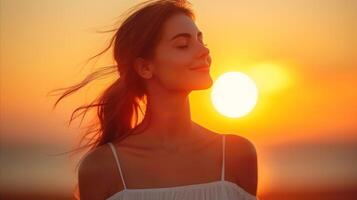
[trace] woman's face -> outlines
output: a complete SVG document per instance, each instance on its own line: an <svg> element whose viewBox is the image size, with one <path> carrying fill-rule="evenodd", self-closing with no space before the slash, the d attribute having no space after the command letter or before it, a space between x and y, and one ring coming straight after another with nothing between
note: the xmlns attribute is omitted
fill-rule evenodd
<svg viewBox="0 0 357 200"><path fill-rule="evenodd" d="M152 74L153 81L158 81L163 86L170 90L175 90L186 91L209 88L213 82L208 71L193 70L193 68L202 67L210 67L211 63L211 59L208 48L204 44L202 34L191 18L183 14L179 14L173 16L167 20L162 29L162 36L156 49L155 50L155 56L152 62L153 69Z"/></svg>

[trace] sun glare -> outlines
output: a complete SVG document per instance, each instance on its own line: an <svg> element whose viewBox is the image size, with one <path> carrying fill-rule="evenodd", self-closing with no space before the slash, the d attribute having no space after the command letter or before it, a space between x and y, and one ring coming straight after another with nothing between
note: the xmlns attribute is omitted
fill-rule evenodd
<svg viewBox="0 0 357 200"><path fill-rule="evenodd" d="M257 88L258 86L260 94L267 93L273 93L278 92L289 87L293 82L293 73L289 72L288 69L293 67L283 67L282 65L270 63L262 63L264 64L259 64L255 66L250 69L249 74L256 80Z"/></svg>
<svg viewBox="0 0 357 200"><path fill-rule="evenodd" d="M254 81L247 75L243 73L239 72L227 72L220 76L215 82L212 89L211 98L213 104L215 109L221 114L228 117L232 118L236 118L241 117L246 115L253 109L257 102L258 94L258 90Z"/></svg>

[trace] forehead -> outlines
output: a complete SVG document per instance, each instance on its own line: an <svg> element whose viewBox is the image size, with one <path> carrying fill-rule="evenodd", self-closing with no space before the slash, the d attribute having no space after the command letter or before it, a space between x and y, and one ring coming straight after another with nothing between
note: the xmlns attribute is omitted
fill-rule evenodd
<svg viewBox="0 0 357 200"><path fill-rule="evenodd" d="M172 37L178 33L186 32L195 35L199 30L194 22L190 17L183 14L178 14L171 17L164 23L162 32L163 34L162 36L165 41L169 41L171 38Z"/></svg>

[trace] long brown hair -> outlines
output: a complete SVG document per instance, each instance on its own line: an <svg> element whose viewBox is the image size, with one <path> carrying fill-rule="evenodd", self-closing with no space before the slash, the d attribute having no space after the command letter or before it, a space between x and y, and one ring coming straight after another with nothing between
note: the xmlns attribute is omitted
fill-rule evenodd
<svg viewBox="0 0 357 200"><path fill-rule="evenodd" d="M142 105L146 106L147 100L147 92L145 88L144 80L138 75L132 66L135 59L139 57L146 59L152 59L154 56L155 49L162 35L162 28L165 21L173 15L181 13L186 15L195 20L194 14L190 6L192 4L185 0L147 0L131 8L126 13L127 17L121 22L119 27L105 32L109 32L116 31L110 41L110 43L103 51L88 59L90 60L104 53L114 44L113 49L113 55L115 62L115 66L106 66L90 74L78 84L69 87L56 89L50 92L64 91L54 104L53 109L65 97L75 92L99 77L118 72L119 77L94 100L88 105L83 105L75 109L72 113L69 124L77 117L73 118L77 112L83 110L80 115L83 115L83 119L88 111L93 108L97 108L95 120L92 124L90 124L82 136L78 144L79 148L75 149L74 152L84 148L89 148L88 152L102 145L114 140L122 140L132 132L138 124L139 109L143 114ZM74 195L79 200L79 194L78 185L77 183ZM80 147L85 138L88 142L84 146ZM76 167L77 168L81 162L81 160Z"/></svg>

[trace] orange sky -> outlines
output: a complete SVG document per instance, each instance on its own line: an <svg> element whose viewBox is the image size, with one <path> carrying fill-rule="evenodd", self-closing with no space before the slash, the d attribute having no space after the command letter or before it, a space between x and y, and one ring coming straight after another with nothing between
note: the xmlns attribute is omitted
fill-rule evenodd
<svg viewBox="0 0 357 200"><path fill-rule="evenodd" d="M228 71L241 71L247 73L256 81L261 94L256 107L250 114L240 119L229 119L218 114L213 108L209 98L211 89L193 92L191 97L192 116L194 120L211 129L222 133L233 132L252 139L260 152L264 152L264 146L290 141L330 139L335 140L357 140L357 78L357 59L356 55L357 37L357 1L350 0L286 1L282 0L238 1L233 0L219 1L205 1L191 0L197 16L197 25L203 32L205 41L210 49L212 60L212 69L211 74L214 80L221 74ZM56 88L70 85L79 81L90 71L91 65L84 66L85 71L80 71L83 61L103 49L109 40L110 34L95 34L94 29L110 29L115 20L123 11L141 1L100 0L84 1L58 1L36 0L29 1L13 0L1 0L1 74L1 134L3 138L8 139L21 137L34 140L71 141L76 131L76 126L69 128L65 127L74 108L94 98L107 85L103 84L94 85L86 92L79 93L63 101L55 111L50 111L55 98L46 97L47 92ZM109 54L101 58L96 66L111 64L111 59Z"/></svg>
<svg viewBox="0 0 357 200"><path fill-rule="evenodd" d="M302 1L290 2L273 0L268 2L251 3L235 1L209 2L192 1L197 14L197 25L204 33L204 38L211 50L212 62L212 76L215 80L219 75L227 71L241 71L249 73L253 67L260 75L252 78L263 87L271 83L271 74L275 72L255 67L264 64L274 64L285 72L289 82L287 86L277 82L272 90L261 95L255 110L243 119L230 120L212 113L208 115L204 113L206 109L193 108L194 119L219 131L244 130L245 134L260 138L275 137L280 129L301 129L306 131L343 130L356 130L354 118L357 108L355 99L357 92L353 89L356 84L357 64L353 49L357 44L356 38L357 28L355 18L357 14L353 11L356 6L355 1ZM109 35L92 33L91 28L109 27L118 14L135 3L128 1L108 1L108 6L98 1L89 4L67 1L54 2L42 1L18 1L2 1L1 24L1 35L2 105L6 117L15 113L34 116L41 121L47 118L51 99L46 99L45 93L54 88L70 84L80 79L78 74L81 62L103 47ZM208 97L210 89L192 94L192 107L196 107L198 102L207 101L206 106L212 108ZM72 102L65 102L66 107L81 103L83 95L80 97L73 97ZM216 125L212 126L207 122L221 120L221 126ZM64 118L71 108L63 108L62 113ZM110 57L102 58L103 64L108 64ZM95 95L102 88L98 88L91 93ZM12 124L7 117L4 124Z"/></svg>

